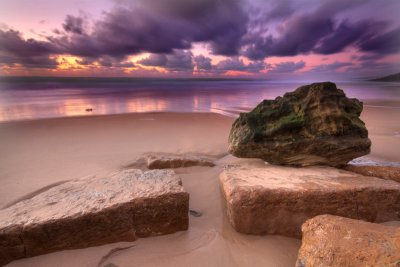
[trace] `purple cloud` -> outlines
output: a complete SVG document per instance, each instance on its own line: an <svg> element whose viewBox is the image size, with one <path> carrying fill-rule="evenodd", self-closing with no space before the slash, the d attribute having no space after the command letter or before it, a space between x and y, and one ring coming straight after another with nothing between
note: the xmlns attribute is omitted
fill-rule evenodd
<svg viewBox="0 0 400 267"><path fill-rule="evenodd" d="M77 17L69 15L68 14L65 20L65 21L62 26L63 26L63 29L67 32L71 32L77 34L83 34L84 32L84 27L83 29L84 23L84 19L81 17Z"/></svg>
<svg viewBox="0 0 400 267"><path fill-rule="evenodd" d="M204 1L192 0L175 0L169 1L154 0L144 2L140 5L120 5L105 14L104 18L96 22L91 34L82 36L82 18L68 16L63 26L66 31L77 33L79 35L55 37L49 40L59 46L61 50L74 55L95 57L106 55L120 57L141 52L160 53L171 53L175 49L189 49L194 42L209 42L214 52L223 55L230 55L237 54L241 37L246 33L246 26L247 16L240 7L237 0L208 0Z"/></svg>
<svg viewBox="0 0 400 267"><path fill-rule="evenodd" d="M201 55L194 57L194 61L197 67L197 70L202 71L207 71L211 70L213 66L212 67L211 59L202 55Z"/></svg>
<svg viewBox="0 0 400 267"><path fill-rule="evenodd" d="M363 39L360 43L360 47L362 51L371 52L382 54L387 54L396 53L400 51L400 27L391 30L378 35L373 36L373 35Z"/></svg>
<svg viewBox="0 0 400 267"><path fill-rule="evenodd" d="M263 61L256 61L245 64L244 61L236 57L232 58L229 58L221 61L216 65L213 68L214 70L219 72L236 71L242 71L254 73L260 72L261 70L265 69L266 65Z"/></svg>
<svg viewBox="0 0 400 267"><path fill-rule="evenodd" d="M367 21L363 21L356 23L351 23L347 21L344 21L338 25L338 26L332 33L321 39L319 43L313 50L315 52L321 54L331 54L335 53L340 52L350 45L354 43L361 38L373 30L378 30L379 26L384 27L383 23L376 22L372 23Z"/></svg>
<svg viewBox="0 0 400 267"><path fill-rule="evenodd" d="M171 71L184 71L193 70L194 65L192 61L193 56L190 51L179 50L175 50L172 54L152 54L148 57L138 62L139 64L147 66L159 67L163 67Z"/></svg>
<svg viewBox="0 0 400 267"><path fill-rule="evenodd" d="M305 65L306 65L304 61L300 61L298 62L284 62L276 64L273 68L271 68L270 72L275 73L290 73L301 69L305 67Z"/></svg>
<svg viewBox="0 0 400 267"><path fill-rule="evenodd" d="M0 64L5 65L12 66L15 64L21 64L29 68L55 68L57 64L56 59L50 59L49 55L55 52L56 50L51 43L36 40L32 39L24 40L21 35L18 31L10 30L5 30L7 31L0 30Z"/></svg>
<svg viewBox="0 0 400 267"><path fill-rule="evenodd" d="M350 62L333 62L335 63L326 64L322 64L313 68L312 71L317 72L333 72L340 68L350 66L352 66L352 63Z"/></svg>
<svg viewBox="0 0 400 267"><path fill-rule="evenodd" d="M372 1L357 0L319 1L291 0L277 1L255 0L244 1L234 0L153 0L135 2L124 0L119 0L111 10L105 11L101 17L89 24L86 17L67 15L60 29L56 30L44 41L23 38L19 32L14 30L0 30L0 63L11 65L18 63L33 66L51 66L56 63L51 56L57 54L69 54L82 57L82 64L96 61L101 65L107 67L124 66L129 55L145 52L152 53L149 57L141 61L142 65L164 67L172 71L193 70L195 64L198 71L221 73L230 70L246 71L254 73L260 72L268 66L261 60L273 56L293 56L312 53L328 55L338 53L350 48L372 55L388 55L400 52L400 20L393 18L369 17L362 13L363 7L371 5ZM189 51L198 42L205 43L210 49L212 54L230 57L216 65L211 65L211 59L203 56L194 57ZM272 68L272 72L292 72L304 67L301 62L284 62ZM240 58L244 57L252 60L247 65ZM321 65L320 69L333 68L334 66ZM397 2L388 0L389 5L395 6Z"/></svg>
<svg viewBox="0 0 400 267"><path fill-rule="evenodd" d="M50 54L56 51L55 47L51 43L42 41L38 41L33 39L24 40L21 35L20 32L12 30L5 30L7 31L0 30L0 52L6 53L10 55L13 55L17 57L23 57L25 58L30 57L45 56Z"/></svg>

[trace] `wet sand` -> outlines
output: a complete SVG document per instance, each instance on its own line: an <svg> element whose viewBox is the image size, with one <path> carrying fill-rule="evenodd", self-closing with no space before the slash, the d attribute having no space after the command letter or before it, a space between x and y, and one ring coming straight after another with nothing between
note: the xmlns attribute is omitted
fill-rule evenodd
<svg viewBox="0 0 400 267"><path fill-rule="evenodd" d="M32 195L53 183L94 174L98 176L102 176L133 163L137 157L146 152L197 153L220 157L216 167L191 167L177 170L183 181L183 185L190 194L190 209L202 212L201 218L190 215L190 226L188 231L157 237L143 239L130 243L118 243L84 249L63 251L13 262L8 266L99 266L103 266L112 263L118 266L288 266L294 266L300 244L300 240L277 236L252 236L236 233L227 222L218 180L218 176L223 165L239 160L243 163L259 165L263 163L258 160L240 160L226 154L228 132L234 119L220 115L203 113L144 113L138 114L67 118L5 123L0 124L0 207ZM400 109L371 107L366 106L362 116L368 127L373 145L371 157L380 160L400 162L400 138L397 134L400 130Z"/></svg>
<svg viewBox="0 0 400 267"><path fill-rule="evenodd" d="M396 162L400 162L400 103L384 106L386 105L374 105L374 103L366 103L362 112L361 117L366 124L372 144L371 152L370 156L379 160L382 160Z"/></svg>

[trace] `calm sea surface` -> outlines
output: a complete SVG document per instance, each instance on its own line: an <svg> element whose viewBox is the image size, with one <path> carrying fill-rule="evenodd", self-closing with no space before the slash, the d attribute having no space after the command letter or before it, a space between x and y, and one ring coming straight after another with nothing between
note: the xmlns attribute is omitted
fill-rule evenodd
<svg viewBox="0 0 400 267"><path fill-rule="evenodd" d="M200 80L180 79L176 80L126 79L101 79L79 78L52 79L44 78L7 79L2 78L0 82L0 121L6 121L58 117L145 112L211 112L234 116L239 112L253 107L263 99L272 99L288 91L292 91L299 86L308 83L302 82L280 82L245 80ZM367 105L380 105L377 100L384 100L391 103L400 103L400 83L366 82L337 82L338 87L344 90L348 97L356 97L367 102Z"/></svg>

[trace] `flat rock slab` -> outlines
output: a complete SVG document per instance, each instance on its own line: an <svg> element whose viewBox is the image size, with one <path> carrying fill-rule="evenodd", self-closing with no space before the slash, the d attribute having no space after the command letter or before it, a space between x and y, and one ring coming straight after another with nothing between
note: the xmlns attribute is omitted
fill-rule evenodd
<svg viewBox="0 0 400 267"><path fill-rule="evenodd" d="M393 181L364 176L329 167L317 167L297 168L267 165L263 167L258 167L235 166L227 167L220 175L221 186L226 200L227 211L229 219L233 227L239 232L249 234L279 234L297 238L301 237L301 225L308 219L321 214L329 214L375 222L381 222L393 220L400 220L400 184Z"/></svg>
<svg viewBox="0 0 400 267"><path fill-rule="evenodd" d="M390 266L400 266L400 227L387 226L335 216L327 215L321 215L306 221L302 227L303 234L302 245L300 249L296 266L299 267L324 266Z"/></svg>
<svg viewBox="0 0 400 267"><path fill-rule="evenodd" d="M0 210L0 266L14 260L66 249L72 249L123 241L133 241L138 238L173 233L177 231L188 229L189 194L185 192L180 179L172 170L153 170L144 172L136 169L131 169L115 173L107 177L101 178L92 177L83 179L73 180L54 187L34 197L17 203L6 209Z"/></svg>
<svg viewBox="0 0 400 267"><path fill-rule="evenodd" d="M159 153L155 154L146 154L144 157L148 169L159 169L176 168L196 166L206 166L211 167L215 166L215 165L212 159L203 156L193 155L180 155L174 154Z"/></svg>
<svg viewBox="0 0 400 267"><path fill-rule="evenodd" d="M342 169L349 171L360 174L366 176L371 176L389 180L393 180L397 182L400 182L400 167L390 166L376 166L358 165L348 164Z"/></svg>

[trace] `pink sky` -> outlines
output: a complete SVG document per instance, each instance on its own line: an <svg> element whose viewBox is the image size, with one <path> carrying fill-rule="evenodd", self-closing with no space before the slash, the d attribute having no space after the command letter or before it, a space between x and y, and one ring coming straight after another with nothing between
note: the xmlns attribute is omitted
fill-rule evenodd
<svg viewBox="0 0 400 267"><path fill-rule="evenodd" d="M398 14L400 1L390 0L379 2L370 0L362 1L284 1L280 2L251 0L242 2L226 0L217 2L212 0L161 0L137 1L111 0L89 1L16 0L10 1L0 0L0 75L47 76L121 76L144 77L250 77L255 78L304 80L316 77L333 77L344 80L354 78L372 77L399 72L400 52L399 38L396 34L400 29Z"/></svg>

